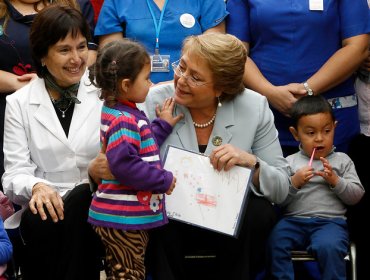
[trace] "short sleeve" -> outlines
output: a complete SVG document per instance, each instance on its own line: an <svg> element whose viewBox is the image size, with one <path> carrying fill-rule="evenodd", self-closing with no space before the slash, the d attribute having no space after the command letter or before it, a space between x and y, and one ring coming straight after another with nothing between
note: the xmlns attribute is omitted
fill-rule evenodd
<svg viewBox="0 0 370 280"><path fill-rule="evenodd" d="M225 3L223 0L201 0L201 14L200 23L203 32L211 28L216 26L222 22L228 14Z"/></svg>
<svg viewBox="0 0 370 280"><path fill-rule="evenodd" d="M357 1L349 0L343 0L339 2L339 7L341 19L341 35L343 39L359 35L368 33L370 32L369 13L369 7L366 0L355 0Z"/></svg>
<svg viewBox="0 0 370 280"><path fill-rule="evenodd" d="M123 30L122 25L122 23L117 13L119 7L116 7L116 1L114 0L105 0L102 7L100 12L95 30L95 36L97 36L115 33L124 31ZM118 1L122 1L123 2L122 0L118 0Z"/></svg>

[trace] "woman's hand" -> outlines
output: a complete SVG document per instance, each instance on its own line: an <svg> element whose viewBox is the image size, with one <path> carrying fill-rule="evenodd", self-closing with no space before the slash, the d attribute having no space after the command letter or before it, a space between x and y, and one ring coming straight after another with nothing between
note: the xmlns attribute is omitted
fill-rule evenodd
<svg viewBox="0 0 370 280"><path fill-rule="evenodd" d="M46 208L52 219L55 223L59 221L64 219L64 210L62 197L59 194L59 193L49 186L43 183L37 183L32 190L32 197L29 203L30 209L33 214L39 214L42 220L46 220L47 216L45 212L45 208Z"/></svg>
<svg viewBox="0 0 370 280"><path fill-rule="evenodd" d="M315 174L314 175L314 170L313 168L309 166L304 166L306 167L301 168L298 170L296 172L291 178L292 184L294 188L301 189Z"/></svg>
<svg viewBox="0 0 370 280"><path fill-rule="evenodd" d="M25 74L21 76L18 76L17 79L19 82L27 82L25 83L31 82L31 81L36 79L37 78L37 74L35 73L28 73L30 74Z"/></svg>
<svg viewBox="0 0 370 280"><path fill-rule="evenodd" d="M166 98L161 107L158 105L156 105L156 116L164 120L170 124L171 126L175 126L178 121L183 118L183 114L180 114L174 117L173 116L173 112L175 104L174 98Z"/></svg>
<svg viewBox="0 0 370 280"><path fill-rule="evenodd" d="M20 89L21 88L26 85L32 80L37 78L37 75L34 73L25 74L21 76L16 75L12 73L0 70L0 92L13 92Z"/></svg>
<svg viewBox="0 0 370 280"><path fill-rule="evenodd" d="M254 166L257 160L255 156L244 151L230 144L226 144L218 147L214 149L210 155L210 161L214 168L219 171L223 170L227 171L231 169L233 166L238 165L248 167Z"/></svg>
<svg viewBox="0 0 370 280"><path fill-rule="evenodd" d="M235 165L243 166L251 168L255 166L257 162L256 156L240 149L229 144L225 144L214 149L210 155L210 161L214 168L219 171L223 170L227 171L231 169ZM260 170L258 167L253 174L252 182L257 189L259 188L259 178Z"/></svg>
<svg viewBox="0 0 370 280"><path fill-rule="evenodd" d="M281 113L286 116L290 116L290 111L294 103L301 97L306 95L306 91L302 84L296 83L293 83L282 86L278 86L274 87L274 91L266 95L270 104Z"/></svg>
<svg viewBox="0 0 370 280"><path fill-rule="evenodd" d="M88 171L89 175L93 178L94 182L98 184L101 182L101 179L110 180L114 180L115 178L111 172L109 166L108 161L105 154L105 149L102 149L99 153L96 158L95 158L89 163L88 167Z"/></svg>

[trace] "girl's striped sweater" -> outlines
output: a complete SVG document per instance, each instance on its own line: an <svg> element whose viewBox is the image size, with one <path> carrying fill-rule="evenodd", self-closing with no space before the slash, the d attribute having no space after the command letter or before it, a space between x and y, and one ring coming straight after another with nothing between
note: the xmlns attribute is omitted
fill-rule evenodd
<svg viewBox="0 0 370 280"><path fill-rule="evenodd" d="M132 104L118 103L112 108L103 105L101 120L101 143L106 145L106 154L110 169L116 180L103 180L94 195L90 208L88 221L93 225L126 230L142 230L160 226L167 223L164 202L164 194L169 188L173 179L172 173L162 168L159 150L159 146L172 131L171 125L161 119L157 119L150 123L146 115Z"/></svg>

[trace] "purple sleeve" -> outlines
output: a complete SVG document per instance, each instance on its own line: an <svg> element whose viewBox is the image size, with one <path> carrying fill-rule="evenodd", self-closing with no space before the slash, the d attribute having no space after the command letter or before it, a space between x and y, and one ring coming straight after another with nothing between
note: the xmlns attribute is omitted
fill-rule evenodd
<svg viewBox="0 0 370 280"><path fill-rule="evenodd" d="M160 165L159 152L155 153L152 155L146 155L146 160L143 160L139 154L140 142L141 144L139 128L132 123L122 121L123 116L113 123L106 135L107 143L107 149L106 154L111 172L122 185L138 190L145 191L153 191L163 193L167 191L172 183L173 177L172 173L163 169L157 167ZM154 144L155 145L154 139L152 139Z"/></svg>
<svg viewBox="0 0 370 280"><path fill-rule="evenodd" d="M161 146L166 139L172 131L172 126L164 120L157 118L153 120L153 121L151 124L151 128L154 135L156 139L158 146Z"/></svg>

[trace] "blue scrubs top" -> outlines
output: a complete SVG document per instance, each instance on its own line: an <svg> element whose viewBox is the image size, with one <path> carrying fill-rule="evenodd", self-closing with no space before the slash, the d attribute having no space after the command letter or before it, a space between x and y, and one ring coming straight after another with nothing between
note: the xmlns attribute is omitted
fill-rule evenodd
<svg viewBox="0 0 370 280"><path fill-rule="evenodd" d="M323 0L324 11L309 11L309 0L228 0L227 9L230 14L227 20L227 32L233 34L243 41L250 42L250 55L264 76L273 84L277 86L294 82L301 83L305 81L315 73L336 51L342 47L342 40L354 36L370 32L369 19L369 10L366 0ZM335 115L338 121L335 138L336 146L347 142L360 131L356 106L348 108L335 109ZM298 145L287 128L291 125L290 119L273 109L275 117L275 123L279 133L279 137L282 145L293 146ZM350 78L324 93L325 98L339 97L355 94L353 78Z"/></svg>
<svg viewBox="0 0 370 280"><path fill-rule="evenodd" d="M159 37L159 51L161 55L170 55L170 63L176 61L180 58L182 43L185 38L190 35L197 35L221 23L228 14L223 0L168 0L164 15ZM142 43L150 54L153 54L155 50L156 33L153 19L147 4L147 0L105 0L99 15L95 31L96 36L120 32L126 37ZM152 82L156 83L173 79L173 74L172 67L170 67L170 72L151 73L151 78ZM184 14L189 14L193 16L195 20L195 24L190 28L184 26L180 21L180 16ZM161 12L153 0L149 0L158 25Z"/></svg>

